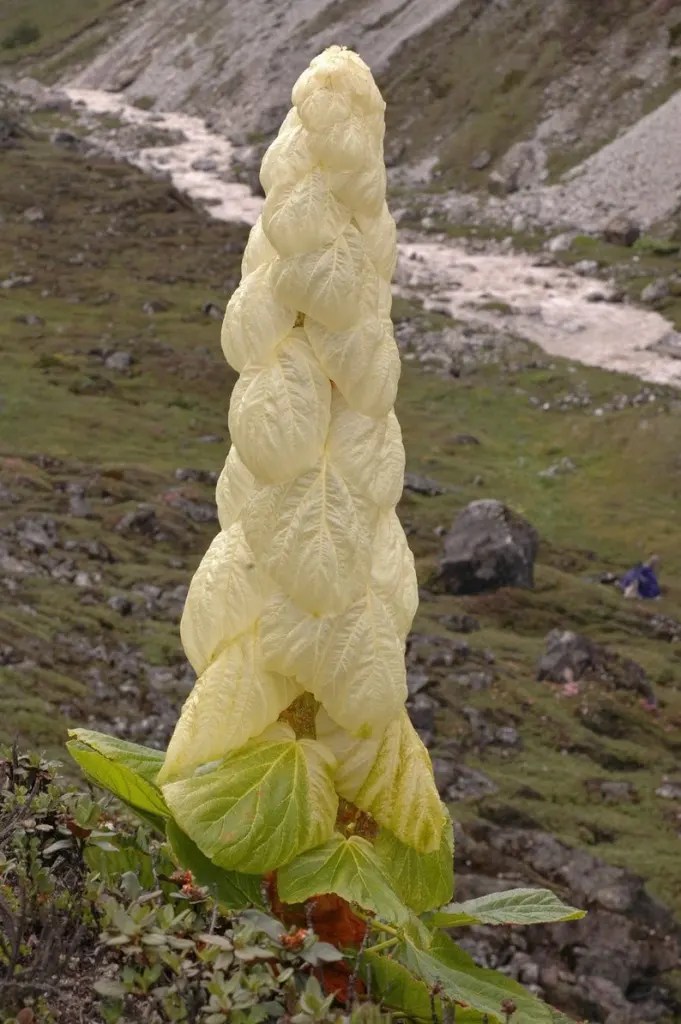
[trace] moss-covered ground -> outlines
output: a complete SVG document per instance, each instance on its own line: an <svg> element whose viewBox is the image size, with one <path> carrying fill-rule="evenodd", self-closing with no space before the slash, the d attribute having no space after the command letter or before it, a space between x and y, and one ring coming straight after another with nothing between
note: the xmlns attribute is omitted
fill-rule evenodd
<svg viewBox="0 0 681 1024"><path fill-rule="evenodd" d="M187 582L216 527L211 519L212 475L220 470L228 446L227 411L232 379L219 350L219 322L203 310L209 301L223 306L237 281L244 230L211 221L161 182L150 181L131 169L66 153L37 138L2 153L0 179L4 221L0 235L0 350L0 555L3 586L0 610L0 738L58 752L69 724L90 721L160 741L166 725L153 718L157 705L178 706L182 660L177 623L181 600L163 600ZM481 769L500 787L494 797L453 807L455 816L523 814L570 842L586 845L605 859L643 873L653 890L681 913L681 806L655 795L664 777L677 775L681 748L681 646L656 636L655 615L681 620L681 552L679 542L681 404L678 395L659 390L656 401L595 415L596 409L642 389L638 381L556 360L522 367L486 366L446 380L405 363L398 406L410 470L434 478L448 489L434 498L407 492L399 508L417 557L420 582L430 586L441 550L440 532L472 498L493 497L508 502L535 525L542 538L536 588L465 599L427 591L414 628L420 633L446 635L441 617L460 611L476 616L482 628L466 638L472 648L494 653L495 682L481 692L463 691L443 668L437 669L438 741L461 740L470 765ZM638 695L592 681L574 698L535 677L545 634L555 626L583 632L646 668L660 701L657 715L642 708ZM619 572L654 549L661 556L664 597L651 608L625 601L597 580L602 571ZM462 713L463 703L518 729L522 746L476 748ZM631 782L635 800L604 803L586 783L593 779ZM124 522L141 504L152 508L153 531ZM539 473L567 456L575 471L548 479ZM563 407L562 396L588 392L592 402L583 408ZM127 369L106 361L116 351L133 357ZM34 530L57 531L47 550ZM168 684L148 669L175 671ZM474 435L480 444L461 444L460 434ZM87 504L74 510L74 492Z"/></svg>

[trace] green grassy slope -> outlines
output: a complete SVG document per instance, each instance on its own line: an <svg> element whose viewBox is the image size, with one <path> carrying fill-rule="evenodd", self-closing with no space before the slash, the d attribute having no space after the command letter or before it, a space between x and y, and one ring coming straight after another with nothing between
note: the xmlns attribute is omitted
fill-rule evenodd
<svg viewBox="0 0 681 1024"><path fill-rule="evenodd" d="M211 222L168 189L128 168L81 159L36 140L2 154L0 180L6 219L0 238L1 277L15 276L14 286L0 288L0 345L3 352L0 421L0 689L3 698L0 737L58 751L68 724L92 722L138 739L163 742L186 688L177 624L183 589L214 531L211 473L219 472L227 449L227 408L232 378L219 351L219 323L201 311L208 301L224 303L237 280L244 230ZM568 840L589 846L606 859L642 871L656 891L680 912L679 804L654 795L664 775L677 773L681 741L681 663L679 645L655 637L654 613L681 620L681 551L678 544L681 408L678 397L660 392L656 402L595 416L594 408L641 389L636 381L554 360L517 367L483 366L456 379L439 379L405 363L398 405L410 470L427 474L451 489L436 498L406 493L400 508L424 585L433 577L442 543L437 534L471 498L490 496L507 501L536 524L543 541L534 593L507 591L477 599L425 593L414 629L428 637L448 636L441 617L463 610L478 617L482 629L466 638L473 652L493 651L495 682L480 693L462 688L443 664L429 668L440 704L436 745L454 741L500 787L493 797L454 807L455 816L523 814ZM641 707L638 696L594 681L575 698L564 698L554 685L535 682L535 665L548 630L556 626L582 631L645 666L657 690L662 709L655 717ZM602 569L620 570L653 548L662 556L666 592L654 609L626 602L594 580ZM463 705L478 709L497 724L515 724L523 747L478 747L462 712ZM603 804L586 783L593 779L631 782L637 799ZM566 456L574 461L575 472L549 480L537 474ZM588 408L561 408L560 397L587 389L593 400ZM109 352L128 352L135 361L122 372L105 363ZM419 319L419 309L398 305L397 314ZM473 433L479 445L461 445L455 437ZM148 506L132 525L128 516Z"/></svg>

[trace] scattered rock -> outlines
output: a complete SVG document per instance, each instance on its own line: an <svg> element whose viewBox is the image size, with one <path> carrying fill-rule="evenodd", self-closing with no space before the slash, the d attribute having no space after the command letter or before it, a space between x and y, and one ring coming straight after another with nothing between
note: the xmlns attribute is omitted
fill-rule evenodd
<svg viewBox="0 0 681 1024"><path fill-rule="evenodd" d="M594 260L584 259L576 262L572 267L573 271L581 276L591 276L597 272L599 268L598 262Z"/></svg>
<svg viewBox="0 0 681 1024"><path fill-rule="evenodd" d="M0 288L8 290L20 287L25 287L30 285L33 283L34 279L32 275L24 275L12 273L9 277L0 281Z"/></svg>
<svg viewBox="0 0 681 1024"><path fill-rule="evenodd" d="M464 433L455 435L451 438L451 443L463 446L476 446L480 445L480 441L476 436L469 434Z"/></svg>
<svg viewBox="0 0 681 1024"><path fill-rule="evenodd" d="M546 649L539 662L537 670L537 679L541 681L564 682L572 679L579 680L589 668L593 666L595 657L595 646L589 638L566 630L554 629L547 636L545 641Z"/></svg>
<svg viewBox="0 0 681 1024"><path fill-rule="evenodd" d="M82 518L86 519L93 518L93 514L92 509L89 503L86 499L82 491L75 491L69 495L69 515L74 518Z"/></svg>
<svg viewBox="0 0 681 1024"><path fill-rule="evenodd" d="M427 496L437 496L447 493L447 488L436 481L423 475L407 472L409 473L405 473L404 485L404 489L411 492Z"/></svg>
<svg viewBox="0 0 681 1024"><path fill-rule="evenodd" d="M494 735L496 741L500 744L511 747L522 747L522 739L517 729L512 726L502 726L497 729Z"/></svg>
<svg viewBox="0 0 681 1024"><path fill-rule="evenodd" d="M217 520L217 510L214 502L199 501L184 494L181 489L167 491L163 496L165 503L184 514L193 521L199 523L212 522Z"/></svg>
<svg viewBox="0 0 681 1024"><path fill-rule="evenodd" d="M123 595L114 595L107 600L107 605L113 610L122 616L127 616L131 614L133 610L133 604L129 599Z"/></svg>
<svg viewBox="0 0 681 1024"><path fill-rule="evenodd" d="M668 281L663 278L658 278L644 287L641 293L641 301L652 304L668 297L670 293L670 289Z"/></svg>
<svg viewBox="0 0 681 1024"><path fill-rule="evenodd" d="M546 176L546 153L542 145L536 142L518 142L510 148L502 159L497 169L488 178L488 189L493 195L504 196L528 187L541 181Z"/></svg>
<svg viewBox="0 0 681 1024"><path fill-rule="evenodd" d="M589 638L566 630L554 629L546 637L546 649L539 661L537 669L537 680L561 683L576 681L587 675L616 689L629 690L638 694L652 706L657 706L657 699L644 669L636 662L597 644ZM596 731L613 734L603 720L606 710L594 707L589 710L589 719L584 722ZM608 709L607 715L615 713Z"/></svg>
<svg viewBox="0 0 681 1024"><path fill-rule="evenodd" d="M37 554L51 550L58 544L58 535L56 523L52 518L45 516L32 519L20 519L16 525L16 531L19 542L23 549Z"/></svg>
<svg viewBox="0 0 681 1024"><path fill-rule="evenodd" d="M474 692L481 692L488 689L493 684L495 677L494 673L490 671L480 670L473 670L469 671L453 673L448 676L447 682L456 684L457 686L464 687Z"/></svg>
<svg viewBox="0 0 681 1024"><path fill-rule="evenodd" d="M407 688L410 696L414 696L431 684L431 677L426 673L417 669L407 669Z"/></svg>
<svg viewBox="0 0 681 1024"><path fill-rule="evenodd" d="M439 621L449 630L453 632L466 633L471 633L480 630L480 623L475 617L462 613L460 614L453 614L441 617Z"/></svg>
<svg viewBox="0 0 681 1024"><path fill-rule="evenodd" d="M623 214L615 216L608 222L603 231L603 237L605 241L615 245L630 247L637 241L641 234L640 227L629 217Z"/></svg>
<svg viewBox="0 0 681 1024"><path fill-rule="evenodd" d="M423 693L419 693L407 704L409 717L415 728L420 731L433 732L435 727L435 703L432 699Z"/></svg>
<svg viewBox="0 0 681 1024"><path fill-rule="evenodd" d="M498 171L493 171L489 176L487 180L487 187L490 195L501 198L505 197L508 193L506 180L502 174Z"/></svg>
<svg viewBox="0 0 681 1024"><path fill-rule="evenodd" d="M448 783L440 791L444 798L453 801L478 800L486 796L492 795L498 791L497 785L486 775L482 772L461 764L450 763Z"/></svg>
<svg viewBox="0 0 681 1024"><path fill-rule="evenodd" d="M191 163L191 169L200 172L213 172L219 169L216 160L208 158L199 158Z"/></svg>
<svg viewBox="0 0 681 1024"><path fill-rule="evenodd" d="M133 358L129 352L123 351L115 351L106 357L104 364L106 368L119 372L126 372L132 366Z"/></svg>
<svg viewBox="0 0 681 1024"><path fill-rule="evenodd" d="M681 780L675 780L665 779L655 792L656 796L664 799L681 800Z"/></svg>
<svg viewBox="0 0 681 1024"><path fill-rule="evenodd" d="M681 359L681 333L671 330L660 339L648 347L648 351L653 351L665 356L677 359Z"/></svg>
<svg viewBox="0 0 681 1024"><path fill-rule="evenodd" d="M616 804L638 802L639 798L635 785L627 781L621 781L606 779L587 779L584 784L587 791L591 796L599 799L606 803Z"/></svg>
<svg viewBox="0 0 681 1024"><path fill-rule="evenodd" d="M570 457L563 457L560 461L543 470L538 473L538 477L550 479L569 474L575 472L577 467Z"/></svg>
<svg viewBox="0 0 681 1024"><path fill-rule="evenodd" d="M549 240L546 246L547 250L551 253L557 253L569 250L572 244L574 237L574 235L570 233L562 233Z"/></svg>
<svg viewBox="0 0 681 1024"><path fill-rule="evenodd" d="M490 164L492 160L492 154L487 150L482 150L472 159L470 166L473 170L481 171L487 168Z"/></svg>
<svg viewBox="0 0 681 1024"><path fill-rule="evenodd" d="M681 642L681 622L670 617L658 613L650 617L648 624L651 633L655 638L664 640L672 643Z"/></svg>
<svg viewBox="0 0 681 1024"><path fill-rule="evenodd" d="M157 514L153 506L146 504L138 504L136 508L126 513L116 525L116 530L121 533L136 532L144 534L148 536L152 536L156 533L158 526Z"/></svg>
<svg viewBox="0 0 681 1024"><path fill-rule="evenodd" d="M40 316L32 313L20 315L14 318L15 322L24 324L28 326L44 326L45 322Z"/></svg>
<svg viewBox="0 0 681 1024"><path fill-rule="evenodd" d="M211 318L217 321L221 321L224 316L224 309L218 305L212 302L206 302L201 309L202 314Z"/></svg>
<svg viewBox="0 0 681 1024"><path fill-rule="evenodd" d="M83 144L82 140L72 133L63 129L54 131L51 137L52 144L60 148L77 151L83 148Z"/></svg>
<svg viewBox="0 0 681 1024"><path fill-rule="evenodd" d="M441 579L447 592L458 594L476 594L505 587L533 588L533 572L538 546L538 534L527 521L496 500L484 499L469 504L459 515L445 538L444 555L440 563Z"/></svg>
<svg viewBox="0 0 681 1024"><path fill-rule="evenodd" d="M483 748L492 744L494 740L494 731L493 724L488 718L486 712L478 708L467 706L462 707L462 714L468 724L473 741L478 748Z"/></svg>
<svg viewBox="0 0 681 1024"><path fill-rule="evenodd" d="M24 220L29 223L43 223L46 219L46 213L41 207L33 206L24 210L23 215Z"/></svg>
<svg viewBox="0 0 681 1024"><path fill-rule="evenodd" d="M165 312L170 309L170 303L164 300L158 299L151 299L144 302L141 307L143 312L148 315L154 315L158 313Z"/></svg>
<svg viewBox="0 0 681 1024"><path fill-rule="evenodd" d="M212 485L217 484L218 475L215 471L190 468L179 468L175 470L175 479L182 482L191 481Z"/></svg>

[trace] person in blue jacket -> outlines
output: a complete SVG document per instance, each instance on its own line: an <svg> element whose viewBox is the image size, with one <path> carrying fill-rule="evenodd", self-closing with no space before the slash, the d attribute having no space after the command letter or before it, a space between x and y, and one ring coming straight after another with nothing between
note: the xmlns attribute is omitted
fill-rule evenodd
<svg viewBox="0 0 681 1024"><path fill-rule="evenodd" d="M628 571L618 583L626 597L649 599L655 599L660 597L661 591L656 572L659 560L657 556L652 556L647 562L640 563Z"/></svg>

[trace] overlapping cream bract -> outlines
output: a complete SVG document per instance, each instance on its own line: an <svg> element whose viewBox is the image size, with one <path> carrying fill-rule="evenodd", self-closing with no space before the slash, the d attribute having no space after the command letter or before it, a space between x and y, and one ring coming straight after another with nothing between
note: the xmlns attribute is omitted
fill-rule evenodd
<svg viewBox="0 0 681 1024"><path fill-rule="evenodd" d="M395 510L403 485L404 453L399 425L393 409L401 366L390 322L390 280L396 261L395 225L385 203L384 103L368 68L355 53L333 46L312 62L293 88L293 107L262 161L261 179L266 195L262 214L251 233L242 263L242 282L227 306L222 335L224 355L239 375L228 416L233 445L216 489L221 530L193 578L182 622L182 643L200 677L174 732L161 778L163 782L189 776L197 765L222 758L266 730L297 695L307 691L320 703L317 738L335 759L337 793L369 812L402 841L425 853L438 849L444 820L427 754L406 715L405 642L418 602L413 560Z"/></svg>

